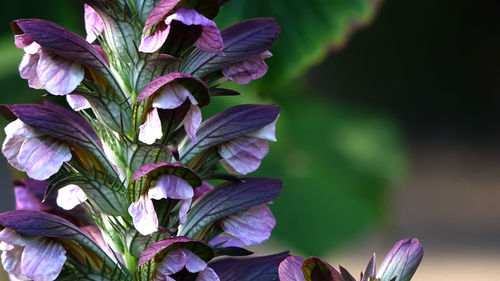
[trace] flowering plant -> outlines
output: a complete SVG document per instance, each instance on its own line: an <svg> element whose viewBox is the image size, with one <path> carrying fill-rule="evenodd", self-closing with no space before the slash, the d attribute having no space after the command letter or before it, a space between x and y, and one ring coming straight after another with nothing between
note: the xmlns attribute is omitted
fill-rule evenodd
<svg viewBox="0 0 500 281"><path fill-rule="evenodd" d="M219 86L226 79L244 84L261 77L268 71L264 60L272 55L268 50L278 37L281 28L273 18L260 18L243 21L220 31L213 20L225 0L85 0L85 24L87 35L85 39L51 22L37 19L20 19L12 23L16 47L24 49L25 54L19 67L20 74L32 88L43 89L53 95L65 96L72 110L52 103L1 106L1 114L9 120L2 152L12 166L27 173L29 178L15 182L16 210L0 214L0 245L2 264L13 280L155 280L159 281L274 280L355 280L343 268L340 273L318 258L301 259L284 253L261 257L233 258L254 254L243 247L259 244L268 239L276 223L268 205L281 191L281 182L277 179L240 177L256 170L269 150L269 141L275 141L275 127L279 114L279 106L246 104L232 107L202 122L201 108L209 104L212 97L239 94ZM375 275L373 258L362 280L408 281L422 258L422 248L416 239L400 241L384 261L379 275ZM217 180L225 182L215 187L210 184Z"/></svg>

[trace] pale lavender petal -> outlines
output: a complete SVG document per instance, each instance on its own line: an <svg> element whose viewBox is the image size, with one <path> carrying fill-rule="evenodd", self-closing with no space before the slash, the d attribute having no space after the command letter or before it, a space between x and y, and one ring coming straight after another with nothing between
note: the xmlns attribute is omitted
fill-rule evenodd
<svg viewBox="0 0 500 281"><path fill-rule="evenodd" d="M27 138L42 136L43 135L32 127L26 124L19 119L16 120L8 124L5 128L6 137L2 146L2 152L10 164L14 167L19 170L24 171L24 167L20 164L17 158L18 155L23 143L24 143Z"/></svg>
<svg viewBox="0 0 500 281"><path fill-rule="evenodd" d="M2 241L3 242L1 248L0 246L0 250L4 251L5 250L13 249L13 246L25 246L26 244L24 240L17 232L13 230L8 228L4 228L0 233L0 241Z"/></svg>
<svg viewBox="0 0 500 281"><path fill-rule="evenodd" d="M21 263L24 247L20 246L11 246L7 251L7 247L2 247L2 251L1 258L3 269L7 272L20 280L27 280L26 277L22 275L21 270ZM5 242L0 242L0 245L5 244Z"/></svg>
<svg viewBox="0 0 500 281"><path fill-rule="evenodd" d="M34 42L32 42L32 43L25 47L24 49L25 53L35 55L33 54L37 54L41 52L42 48L38 43Z"/></svg>
<svg viewBox="0 0 500 281"><path fill-rule="evenodd" d="M184 118L184 127L187 135L193 143L196 143L197 141L196 137L196 133L202 121L202 117L200 108L196 105L192 105Z"/></svg>
<svg viewBox="0 0 500 281"><path fill-rule="evenodd" d="M33 238L34 241L25 247L20 267L23 275L25 275L31 278L35 281L52 281L58 276L66 260L66 252L60 244L54 240L41 237Z"/></svg>
<svg viewBox="0 0 500 281"><path fill-rule="evenodd" d="M132 203L129 208L128 211L131 216L133 220L134 225L137 231L143 235L148 235L153 233L158 230L158 219L154 207L153 203L146 195L142 195L138 201Z"/></svg>
<svg viewBox="0 0 500 281"><path fill-rule="evenodd" d="M260 129L255 132L248 134L248 136L255 137L261 139L272 141L274 142L277 141L275 134L276 125L277 119L271 123Z"/></svg>
<svg viewBox="0 0 500 281"><path fill-rule="evenodd" d="M15 46L18 48L23 49L27 47L33 43L34 41L26 34L17 34L19 35L15 35Z"/></svg>
<svg viewBox="0 0 500 281"><path fill-rule="evenodd" d="M164 185L158 184L153 187L152 187L148 190L148 194L149 198L156 200L166 199L168 198L167 189L162 186Z"/></svg>
<svg viewBox="0 0 500 281"><path fill-rule="evenodd" d="M200 197L207 192L213 189L214 187L209 184L210 183L204 182L203 182L201 186L197 187L194 191L193 201L197 200Z"/></svg>
<svg viewBox="0 0 500 281"><path fill-rule="evenodd" d="M207 268L207 264L200 258L197 255L190 251L185 249L181 249L184 253L186 257L186 261L185 266L188 271L192 273L200 272L201 271Z"/></svg>
<svg viewBox="0 0 500 281"><path fill-rule="evenodd" d="M66 98L68 103L73 110L78 111L86 109L91 108L91 106L87 99L79 95L69 94L71 95L66 95Z"/></svg>
<svg viewBox="0 0 500 281"><path fill-rule="evenodd" d="M232 64L228 66L223 69L223 75L230 80L234 81L239 84L247 84L253 80L259 79L265 75L268 71L268 67L264 61L262 55L258 55L243 61Z"/></svg>
<svg viewBox="0 0 500 281"><path fill-rule="evenodd" d="M87 197L83 191L79 186L72 184L66 186L61 188L58 190L57 201L56 201L58 206L65 210L70 210L87 200Z"/></svg>
<svg viewBox="0 0 500 281"><path fill-rule="evenodd" d="M165 190L168 198L177 199L191 199L194 194L193 188L184 180L174 175L163 175L158 179L157 186L159 186Z"/></svg>
<svg viewBox="0 0 500 281"><path fill-rule="evenodd" d="M161 120L159 116L157 108L153 108L147 115L145 123L140 126L139 136L139 140L147 144L152 144L158 139L162 138L163 134L162 129Z"/></svg>
<svg viewBox="0 0 500 281"><path fill-rule="evenodd" d="M169 275L174 274L182 270L184 267L186 263L186 256L184 250L179 248L180 249L175 249L169 252L168 253L163 260L157 267L157 271L163 274L168 276Z"/></svg>
<svg viewBox="0 0 500 281"><path fill-rule="evenodd" d="M180 224L184 224L186 222L187 218L187 214L191 205L192 201L192 200L190 197L189 199L181 200L180 199L181 205L179 209L179 220Z"/></svg>
<svg viewBox="0 0 500 281"><path fill-rule="evenodd" d="M48 92L54 95L65 95L73 92L83 79L84 77L84 71L82 65L75 61L68 60L58 56L43 51L40 55L40 59L37 68L37 74L38 78Z"/></svg>
<svg viewBox="0 0 500 281"><path fill-rule="evenodd" d="M239 174L244 175L254 171L259 167L262 160L269 151L269 146L268 141L257 138L249 137L239 137L224 143L219 146L219 153L224 159L222 163L223 165L228 171Z"/></svg>
<svg viewBox="0 0 500 281"><path fill-rule="evenodd" d="M237 240L230 237L221 236L217 236L219 237L216 237L209 242L209 245L213 247L215 246L222 247L242 247L245 245L239 240Z"/></svg>
<svg viewBox="0 0 500 281"><path fill-rule="evenodd" d="M84 13L85 27L87 35L86 40L90 43L94 42L101 33L103 32L104 28L104 23L102 19L96 11L90 6L86 4L84 4Z"/></svg>
<svg viewBox="0 0 500 281"><path fill-rule="evenodd" d="M304 259L298 256L289 256L284 260L280 263L278 271L280 281L306 281L302 271L302 264L304 263Z"/></svg>
<svg viewBox="0 0 500 281"><path fill-rule="evenodd" d="M220 281L219 277L217 275L214 270L208 267L207 268L200 272L195 280L196 281Z"/></svg>
<svg viewBox="0 0 500 281"><path fill-rule="evenodd" d="M66 162L70 160L72 156L69 146L65 143L48 136L43 137L29 138L24 141L17 157L17 160L19 164L31 179L42 180L48 179L52 175L59 171L64 162Z"/></svg>
<svg viewBox="0 0 500 281"><path fill-rule="evenodd" d="M17 155L18 155L22 145L26 139L24 137L20 136L7 136L2 146L2 152L5 157L9 163L11 165L15 168L21 171L25 171L24 170L23 166L19 163L17 159Z"/></svg>
<svg viewBox="0 0 500 281"><path fill-rule="evenodd" d="M139 51L142 52L147 53L151 53L155 52L160 49L165 42L167 38L170 31L170 25L167 26L164 22L160 22L155 28L153 32L149 35L143 37L141 43L139 47Z"/></svg>
<svg viewBox="0 0 500 281"><path fill-rule="evenodd" d="M45 205L41 204L41 202L39 198L29 190L27 188L19 186L15 186L14 190L16 202L16 210L24 210L41 211L45 211L49 209L49 207Z"/></svg>
<svg viewBox="0 0 500 281"><path fill-rule="evenodd" d="M196 99L194 99L188 89L178 83L169 83L163 87L159 93L155 96L152 102L152 106L156 108L167 109L173 109L178 107L184 103L188 98L192 104L196 104Z"/></svg>
<svg viewBox="0 0 500 281"><path fill-rule="evenodd" d="M168 26L174 20L179 21L186 25L196 25L202 27L202 33L195 44L198 48L204 51L221 55L223 55L222 51L224 47L223 40L221 34L214 21L211 20L200 14L193 9L190 9L181 7L177 9L175 13L169 16L165 20L165 22Z"/></svg>
<svg viewBox="0 0 500 281"><path fill-rule="evenodd" d="M45 87L44 86L40 81L38 77L36 69L37 69L38 64L40 55L38 54L30 54L26 53L23 57L23 58L19 66L19 70L20 76L24 79L28 80L28 84L31 88L38 89L42 89Z"/></svg>
<svg viewBox="0 0 500 281"><path fill-rule="evenodd" d="M256 245L261 243L269 238L273 229L276 224L276 221L269 208L266 204L263 204L238 213L227 218L221 221L221 226L224 231L229 234L236 237L246 245Z"/></svg>

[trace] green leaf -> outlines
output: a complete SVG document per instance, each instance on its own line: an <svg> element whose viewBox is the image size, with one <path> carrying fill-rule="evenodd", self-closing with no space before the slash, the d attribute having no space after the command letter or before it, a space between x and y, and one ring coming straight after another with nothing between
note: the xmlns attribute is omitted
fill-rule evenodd
<svg viewBox="0 0 500 281"><path fill-rule="evenodd" d="M109 270L102 268L101 271L97 271L88 265L83 265L79 262L68 256L68 261L74 268L71 270L66 269L57 277L56 281L72 281L76 280L81 281L117 281L115 280L124 281L133 281L137 280L130 274L125 274L120 268L116 266Z"/></svg>
<svg viewBox="0 0 500 281"><path fill-rule="evenodd" d="M239 211L245 210L255 206L269 202L275 199L281 190L281 181L277 179L263 178L245 178L243 182L223 184L208 192L194 204L188 214L187 220L178 234L180 236L193 237L205 227L215 221L231 215Z"/></svg>
<svg viewBox="0 0 500 281"><path fill-rule="evenodd" d="M322 60L334 44L338 45L343 43L352 30L356 30L352 27L368 22L371 18L379 1L365 0L311 0L307 1L299 0L278 1L262 0L236 0L224 5L216 20L220 27L228 26L236 21L256 17L275 17L282 27L282 34L271 50L276 56L267 60L269 67L269 72L265 78L265 84L282 85L301 74L312 65Z"/></svg>

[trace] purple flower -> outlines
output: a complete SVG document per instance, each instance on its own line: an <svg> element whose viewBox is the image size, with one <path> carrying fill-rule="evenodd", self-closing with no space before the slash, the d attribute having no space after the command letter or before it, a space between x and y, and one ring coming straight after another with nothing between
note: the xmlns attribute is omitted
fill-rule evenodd
<svg viewBox="0 0 500 281"><path fill-rule="evenodd" d="M201 34L196 40L195 45L200 49L207 52L223 55L222 51L224 47L223 40L219 30L213 21L198 13L197 10L180 7L174 10L170 3L170 0L162 0L155 8L148 19L145 26L143 33L142 41L139 47L139 51L147 53L151 53L160 49L168 37L172 26L172 21L177 21L187 26L199 26L202 30Z"/></svg>
<svg viewBox="0 0 500 281"><path fill-rule="evenodd" d="M244 61L234 63L225 67L222 72L226 78L239 84L247 84L253 80L258 79L262 77L267 73L268 67L264 61L265 57L266 58L272 57L272 53L265 51L263 53L250 58Z"/></svg>
<svg viewBox="0 0 500 281"><path fill-rule="evenodd" d="M8 124L5 128L6 138L2 147L2 152L12 166L21 171L25 171L31 179L44 180L59 171L63 163L69 161L72 157L69 145L66 143L55 139L42 133L18 119Z"/></svg>
<svg viewBox="0 0 500 281"><path fill-rule="evenodd" d="M140 199L130 205L129 210L129 214L132 216L135 228L143 235L148 235L157 231L158 229L158 219L153 204L152 199L157 200L170 198L179 200L181 204L179 211L179 220L181 224L185 223L187 217L187 213L191 204L194 193L193 188L184 180L176 176L167 174L159 177L155 186L149 189L148 193L141 196Z"/></svg>
<svg viewBox="0 0 500 281"><path fill-rule="evenodd" d="M174 72L157 78L147 85L141 92L137 100L139 102L149 97L152 97L152 108L147 115L145 121L140 127L139 140L147 144L153 144L156 139L160 139L163 135L160 116L159 118L158 109L164 109L169 110L178 108L186 102L190 103L189 109L185 115L183 120L186 133L193 142L196 142L196 133L202 121L202 116L198 101L195 95L207 95L207 86L202 80L188 74L178 73ZM192 90L188 89L189 86L184 86L183 83L189 84Z"/></svg>
<svg viewBox="0 0 500 281"><path fill-rule="evenodd" d="M214 270L207 266L205 262L195 254L189 250L181 248L177 248L168 252L162 262L158 264L157 269L157 275L154 280L176 280L170 277L172 275L179 272L185 268L188 272L193 273L199 273L194 281L218 281L220 280Z"/></svg>
<svg viewBox="0 0 500 281"><path fill-rule="evenodd" d="M423 257L424 251L422 246L417 239L405 239L397 242L388 254L387 254L382 262L376 277L383 281L391 281L394 277L398 277L394 281L410 281Z"/></svg>
<svg viewBox="0 0 500 281"><path fill-rule="evenodd" d="M101 33L103 32L104 28L104 23L102 19L96 11L90 6L86 4L84 4L84 11L85 27L87 35L86 40L90 43L94 42Z"/></svg>
<svg viewBox="0 0 500 281"><path fill-rule="evenodd" d="M60 272L66 260L66 251L59 243L52 239L41 237L22 236L10 229L6 228L0 232L0 249L2 252L1 257L3 268L11 275L18 279L24 280L45 281L51 281L56 279Z"/></svg>
<svg viewBox="0 0 500 281"><path fill-rule="evenodd" d="M268 141L276 141L275 134L276 119L275 121L255 132L245 136L239 137L223 143L219 147L219 154L223 157L222 165L230 172L236 174L244 175L254 171L259 167L262 160L267 154L269 150L269 145Z"/></svg>
<svg viewBox="0 0 500 281"><path fill-rule="evenodd" d="M15 35L15 42L17 47L25 50L25 54L19 66L20 75L23 79L27 79L30 87L37 89L45 89L50 93L54 95L65 95L73 92L84 78L84 70L81 64L75 61L69 60L48 52L37 43L32 40L27 34Z"/></svg>
<svg viewBox="0 0 500 281"><path fill-rule="evenodd" d="M374 279L381 281L410 281L418 266L423 256L423 248L417 239L405 239L396 243L389 253L385 257L377 274L375 268L376 264L374 255L370 261L365 271L361 276L360 281L366 281ZM322 277L326 280L343 281L348 281L355 280L345 268L340 268L342 273L340 273L323 260L312 256L304 261L301 257L291 256L282 261L279 267L279 275L280 281L301 281L310 280L311 276ZM315 279L316 280L323 280L323 279Z"/></svg>

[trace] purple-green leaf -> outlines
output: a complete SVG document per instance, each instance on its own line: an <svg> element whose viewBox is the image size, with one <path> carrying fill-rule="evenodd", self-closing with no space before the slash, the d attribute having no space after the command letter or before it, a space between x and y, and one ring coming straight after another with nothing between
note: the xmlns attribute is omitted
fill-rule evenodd
<svg viewBox="0 0 500 281"><path fill-rule="evenodd" d="M215 270L221 281L264 281L279 280L278 271L279 264L288 256L288 252L267 256L253 258L235 259L236 258L223 259L210 263L209 266Z"/></svg>
<svg viewBox="0 0 500 281"><path fill-rule="evenodd" d="M173 238L168 238L152 244L145 250L144 250L139 259L137 267L139 267L143 265L154 258L160 260L171 250L178 248L183 248L189 250L205 261L208 261L214 257L214 254L211 248L205 243L201 241L188 238L184 237L177 237Z"/></svg>
<svg viewBox="0 0 500 281"><path fill-rule="evenodd" d="M209 73L220 70L233 63L239 62L260 54L270 48L277 39L281 30L279 25L275 19L271 18L256 18L237 23L223 30L221 33L224 43L224 56L205 52L198 49L192 52L184 61L181 67L182 72L195 74L197 76L201 77Z"/></svg>
<svg viewBox="0 0 500 281"><path fill-rule="evenodd" d="M193 170L178 163L158 162L160 163L154 163L146 164L137 170L132 177L131 181L135 181L144 176L148 175L152 177L157 177L164 174L171 174L183 179L193 187L197 187L201 185L202 181L200 177Z"/></svg>
<svg viewBox="0 0 500 281"><path fill-rule="evenodd" d="M207 193L194 204L188 214L187 222L182 227L179 234L180 236L193 237L205 227L215 221L231 215L239 211L245 210L255 206L269 202L275 199L278 195L282 187L280 179L264 178L247 178L239 183L225 183L215 188Z"/></svg>
<svg viewBox="0 0 500 281"><path fill-rule="evenodd" d="M275 121L279 114L279 107L275 105L255 105L250 104L234 106L210 118L201 124L200 128L197 133L198 143L187 142L187 145L180 149L180 159L182 163L186 163L199 153L207 149L219 144L237 137L245 135L254 132Z"/></svg>

